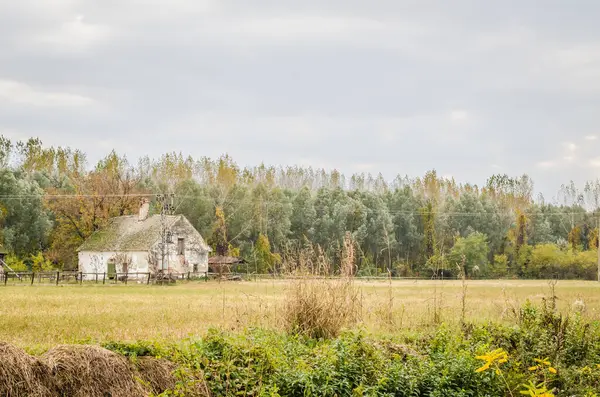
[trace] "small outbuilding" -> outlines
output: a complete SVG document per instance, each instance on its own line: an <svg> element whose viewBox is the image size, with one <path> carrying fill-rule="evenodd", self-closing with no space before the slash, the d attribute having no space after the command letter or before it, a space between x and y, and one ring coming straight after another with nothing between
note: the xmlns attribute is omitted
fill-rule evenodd
<svg viewBox="0 0 600 397"><path fill-rule="evenodd" d="M208 259L209 271L214 273L221 274L226 274L231 273L232 268L236 267L238 265L247 263L243 258L238 257L217 255L218 256L213 256Z"/></svg>

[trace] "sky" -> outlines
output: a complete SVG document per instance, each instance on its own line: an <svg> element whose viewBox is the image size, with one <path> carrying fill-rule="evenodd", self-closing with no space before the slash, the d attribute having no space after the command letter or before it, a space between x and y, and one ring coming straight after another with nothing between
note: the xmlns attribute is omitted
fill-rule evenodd
<svg viewBox="0 0 600 397"><path fill-rule="evenodd" d="M14 140L37 136L47 145L71 146L84 150L92 163L114 149L134 160L145 155L153 157L173 151L196 157L216 157L228 152L240 165L301 165L337 169L345 173L370 172L391 179L397 174L419 176L432 169L457 181L483 184L491 174L531 175L536 189L550 196L564 183L597 179L600 166L600 4L598 0L301 0L51 0L0 0L0 133Z"/></svg>

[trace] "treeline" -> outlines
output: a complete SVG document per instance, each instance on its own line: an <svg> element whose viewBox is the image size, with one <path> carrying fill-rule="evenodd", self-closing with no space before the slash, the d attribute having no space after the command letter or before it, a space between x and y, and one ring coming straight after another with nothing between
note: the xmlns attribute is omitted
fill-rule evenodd
<svg viewBox="0 0 600 397"><path fill-rule="evenodd" d="M562 186L554 203L546 202L542 196L534 196L533 181L526 175L514 178L504 175L492 175L484 186L457 183L440 177L433 170L418 178L399 177L388 183L381 175L358 174L347 177L336 171L296 167L266 167L241 168L227 155L215 160L207 158L195 159L172 153L157 159L143 158L135 165L114 151L93 166L87 163L85 154L75 149L60 147L46 147L37 138L17 143L0 136L0 242L11 254L9 259L14 266L73 268L77 266L76 248L112 217L136 213L142 195L152 198L165 193L175 193L175 211L185 215L219 253L241 255L249 261L251 270L261 272L289 270L301 262L338 264L344 254L344 242L350 238L354 244L356 272L360 274L390 274L401 276L455 276L461 268L471 277L531 277L596 278L597 222L600 204L600 185L598 181L588 183L580 190L572 183ZM154 199L154 212L160 211Z"/></svg>

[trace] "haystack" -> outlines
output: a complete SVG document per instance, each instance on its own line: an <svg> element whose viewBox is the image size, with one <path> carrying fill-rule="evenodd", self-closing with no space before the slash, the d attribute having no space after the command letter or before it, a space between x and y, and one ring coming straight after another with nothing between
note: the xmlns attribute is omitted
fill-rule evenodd
<svg viewBox="0 0 600 397"><path fill-rule="evenodd" d="M0 396L27 396L38 397L56 396L58 395L50 369L41 361L29 355L24 351L16 347L0 341Z"/></svg>
<svg viewBox="0 0 600 397"><path fill-rule="evenodd" d="M126 358L103 348L95 346L71 345L64 345L52 349L45 353L42 357L52 372L58 387L62 394L75 397L102 397L106 396L117 397L134 397L147 395L140 383L135 378L135 370Z"/></svg>
<svg viewBox="0 0 600 397"><path fill-rule="evenodd" d="M138 372L138 376L146 386L149 391L156 395L163 393L167 390L174 389L177 381L174 372L176 368L175 364L167 360L150 357L138 357L132 360Z"/></svg>

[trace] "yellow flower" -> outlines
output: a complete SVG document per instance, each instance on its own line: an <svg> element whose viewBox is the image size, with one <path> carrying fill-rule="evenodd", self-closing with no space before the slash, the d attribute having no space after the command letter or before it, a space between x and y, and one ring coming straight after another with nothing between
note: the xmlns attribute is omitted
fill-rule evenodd
<svg viewBox="0 0 600 397"><path fill-rule="evenodd" d="M533 367L529 367L528 370L531 371L535 371L539 369L539 366L531 366Z"/></svg>
<svg viewBox="0 0 600 397"><path fill-rule="evenodd" d="M535 359L533 360L540 364L547 365L545 366L549 366L551 365L550 361L546 358L547 359Z"/></svg>
<svg viewBox="0 0 600 397"><path fill-rule="evenodd" d="M548 369L550 373L555 374L557 374L557 370L555 368L551 367L548 368Z"/></svg>
<svg viewBox="0 0 600 397"><path fill-rule="evenodd" d="M496 367L496 373L500 372L499 371L498 365L504 363L508 362L508 356L507 352L502 349L497 349L485 355L477 356L476 355L476 359L485 361L485 364L476 370L477 373L485 371L493 365L497 366Z"/></svg>

